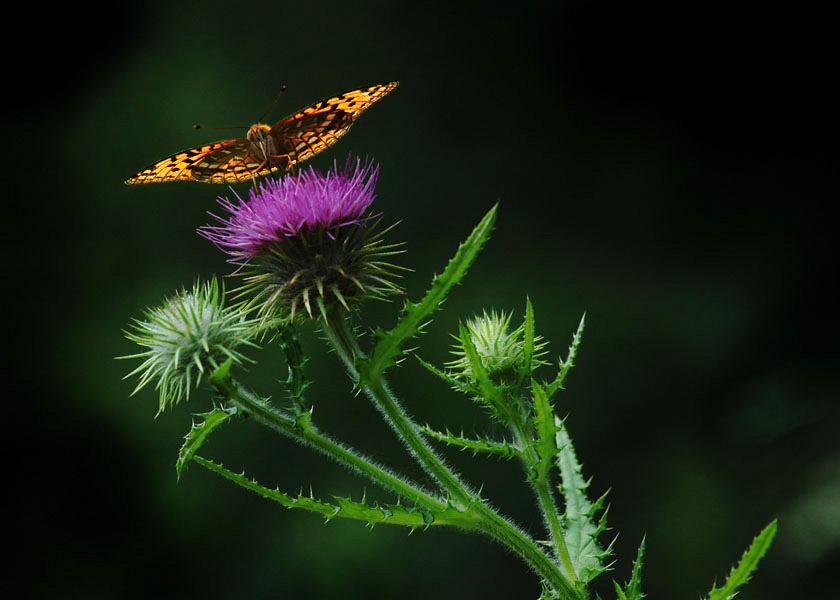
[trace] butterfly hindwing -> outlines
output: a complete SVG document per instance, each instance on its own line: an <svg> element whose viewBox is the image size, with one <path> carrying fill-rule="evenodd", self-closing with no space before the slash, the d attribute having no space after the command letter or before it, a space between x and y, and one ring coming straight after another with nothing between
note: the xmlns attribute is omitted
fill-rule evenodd
<svg viewBox="0 0 840 600"><path fill-rule="evenodd" d="M300 118L283 122L272 128L272 135L277 146L283 149L288 157L291 165L300 163L329 147L341 138L349 129L353 122L352 117L344 111L336 110L329 112L306 114Z"/></svg>
<svg viewBox="0 0 840 600"><path fill-rule="evenodd" d="M211 183L232 183L250 180L255 177L269 174L278 169L278 165L269 165L252 153L252 143L245 139L238 139L216 149L210 153L192 169L192 176L194 180Z"/></svg>
<svg viewBox="0 0 840 600"><path fill-rule="evenodd" d="M208 166L217 162L211 158L216 152L223 149L227 152L239 153L243 151L242 142L246 140L235 139L226 140L189 149L176 153L153 164L126 181L127 184L138 184L182 180L198 180L203 181L204 177L196 177L195 171L204 169L205 174Z"/></svg>

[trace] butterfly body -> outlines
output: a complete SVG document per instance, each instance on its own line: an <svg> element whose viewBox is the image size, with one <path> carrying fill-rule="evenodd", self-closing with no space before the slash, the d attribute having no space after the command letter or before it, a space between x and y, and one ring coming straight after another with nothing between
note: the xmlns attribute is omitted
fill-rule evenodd
<svg viewBox="0 0 840 600"><path fill-rule="evenodd" d="M126 180L127 185L181 180L189 180L210 183L232 183L245 181L277 171L286 171L332 145L348 131L357 117L372 104L394 90L399 82L391 82L350 91L318 102L286 117L274 125L256 123L249 128L245 138L234 138L188 149L161 160Z"/></svg>
<svg viewBox="0 0 840 600"><path fill-rule="evenodd" d="M288 170L289 164L288 152L286 148L281 147L283 141L280 136L272 135L271 126L261 123L256 123L250 127L246 138L249 144L249 153L259 158L269 166L275 165L282 170Z"/></svg>

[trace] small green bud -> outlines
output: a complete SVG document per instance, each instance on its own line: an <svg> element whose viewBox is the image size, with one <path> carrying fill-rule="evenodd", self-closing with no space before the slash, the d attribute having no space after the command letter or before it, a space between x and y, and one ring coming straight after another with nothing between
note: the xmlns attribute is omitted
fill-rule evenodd
<svg viewBox="0 0 840 600"><path fill-rule="evenodd" d="M490 311L467 321L466 326L473 344L484 368L492 381L497 384L514 382L525 365L525 355L524 324L513 330L509 330L512 313ZM453 335L457 341L452 351L456 358L447 364L450 374L457 377L475 381L477 377L473 370L461 339ZM537 336L534 346L534 353L530 367L531 372L538 366L546 363L538 358L546 354L543 350L546 344Z"/></svg>
<svg viewBox="0 0 840 600"><path fill-rule="evenodd" d="M154 380L160 395L159 412L183 399L189 399L191 389L198 386L203 378L229 359L238 364L249 359L236 350L241 346L257 346L251 341L259 332L256 320L248 319L240 305L224 308L224 292L215 278L203 284L196 282L191 291L183 289L160 306L145 310L145 320L134 320L133 331L125 331L126 338L148 349L143 352L118 358L140 358L146 360L125 378L140 374L138 383L132 395Z"/></svg>

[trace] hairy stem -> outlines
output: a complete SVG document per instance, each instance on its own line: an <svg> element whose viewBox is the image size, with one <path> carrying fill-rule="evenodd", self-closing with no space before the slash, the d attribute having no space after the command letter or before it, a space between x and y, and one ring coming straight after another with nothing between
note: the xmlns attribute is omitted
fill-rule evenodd
<svg viewBox="0 0 840 600"><path fill-rule="evenodd" d="M256 421L268 427L298 440L316 449L337 461L363 474L388 489L392 490L405 498L429 509L441 510L446 508L446 502L429 494L399 477L378 466L344 446L319 433L307 418L294 418L271 406L253 393L234 382L228 373L214 373L212 380L216 390L234 405L251 415Z"/></svg>
<svg viewBox="0 0 840 600"><path fill-rule="evenodd" d="M365 392L395 430L428 473L447 491L453 503L462 510L466 509L474 498L473 494L443 462L420 435L418 426L407 416L381 377L377 377L363 388ZM350 329L344 312L339 309L331 309L324 329L329 341L340 357L354 382L359 382L359 376L356 366L356 359L365 358Z"/></svg>
<svg viewBox="0 0 840 600"><path fill-rule="evenodd" d="M445 465L420 434L418 426L408 417L380 376L376 376L363 387L366 393L430 475L446 489L454 505L464 511L476 511L479 516L478 528L505 544L516 552L565 599L574 600L581 598L580 594L550 558L525 534L485 504L480 497L469 490L463 482ZM364 355L349 328L345 312L339 307L329 309L327 318L322 324L330 344L334 347L354 382L359 382L359 375L355 361L363 359Z"/></svg>
<svg viewBox="0 0 840 600"><path fill-rule="evenodd" d="M499 540L511 548L530 564L533 569L546 580L551 587L560 594L563 600L579 600L584 597L563 574L556 566L554 562L525 534L485 504L481 502L477 507L484 520L482 530Z"/></svg>
<svg viewBox="0 0 840 600"><path fill-rule="evenodd" d="M540 506L543 516L551 535L553 544L558 558L568 580L574 583L577 578L564 537L556 504L547 479L543 480L533 477L529 477ZM524 451L520 456L527 474L531 472L539 459L530 441L531 437L526 434L524 425L520 418L514 418L508 421L508 425L513 433L515 441Z"/></svg>

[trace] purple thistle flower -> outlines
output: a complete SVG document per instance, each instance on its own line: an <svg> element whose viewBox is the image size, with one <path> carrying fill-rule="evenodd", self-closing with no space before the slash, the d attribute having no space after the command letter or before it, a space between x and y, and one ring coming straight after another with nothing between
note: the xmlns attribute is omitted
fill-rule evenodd
<svg viewBox="0 0 840 600"><path fill-rule="evenodd" d="M360 223L363 215L375 198L374 190L380 169L372 163L349 159L342 171L335 161L333 168L324 175L312 168L301 170L297 175L260 182L258 189L250 188L247 202L237 195L238 204L225 198L219 198L220 205L232 215L227 219L213 215L222 225L202 227L199 233L236 258L246 258L261 254L264 248L283 239L299 235L302 231L321 229L328 232L339 227Z"/></svg>
<svg viewBox="0 0 840 600"><path fill-rule="evenodd" d="M314 317L313 304L326 319L327 307L338 303L349 310L351 302L366 298L381 298L400 289L390 279L392 266L381 261L382 257L398 253L395 245L383 245L381 235L372 235L379 222L369 223L376 215L365 214L375 197L374 191L379 171L372 163L349 159L342 169L336 164L324 175L311 167L296 174L264 182L249 191L247 202L237 195L235 202L221 197L219 203L229 214L225 217L212 215L220 224L201 227L198 232L232 257L228 261L240 266L236 272L245 278L239 294L255 293L251 305L258 305L263 319L287 313L293 318L302 305L310 317Z"/></svg>

